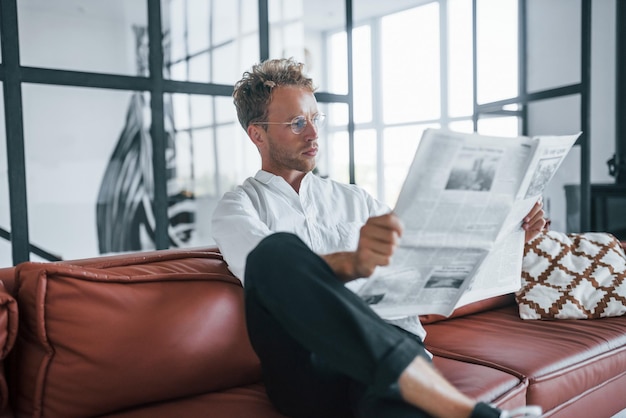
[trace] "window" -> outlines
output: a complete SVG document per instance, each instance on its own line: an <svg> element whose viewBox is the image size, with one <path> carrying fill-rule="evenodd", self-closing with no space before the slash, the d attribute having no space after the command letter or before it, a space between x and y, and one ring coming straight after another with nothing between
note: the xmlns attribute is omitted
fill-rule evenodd
<svg viewBox="0 0 626 418"><path fill-rule="evenodd" d="M30 241L61 258L83 258L92 256L100 248L105 252L130 250L131 243L145 249L154 248L154 242L150 243L149 232L155 228L149 219L154 191L148 178L152 178L151 149L140 133L149 123L149 94L145 93L49 85L25 84L23 88L24 125L28 126L24 137ZM127 115L131 116L127 125L122 124ZM126 187L135 180L135 187Z"/></svg>
<svg viewBox="0 0 626 418"><path fill-rule="evenodd" d="M210 219L218 200L224 193L254 174L260 165L258 154L238 123L229 88L228 95L222 96L177 93L170 96L173 116L174 159L176 170L169 186L192 198L186 204L194 215L192 237L181 245L190 246L206 245L213 242L210 226ZM259 60L258 5L257 0L246 0L227 2L212 0L168 0L163 18L164 33L169 36L171 46L167 50L164 76L179 81L225 84L234 84L249 67Z"/></svg>
<svg viewBox="0 0 626 418"><path fill-rule="evenodd" d="M115 147L114 143L122 137L132 105L141 98L140 114L146 123L141 134L153 137L154 231L156 247L212 244L209 219L219 196L257 170L259 156L236 120L231 98L233 83L254 63L262 59L291 56L305 63L318 88L316 94L321 112L328 114L328 123L321 134L318 173L345 182L356 182L393 207L423 130L430 127L504 135L560 133L552 123L571 129L589 130L588 117L578 110L589 108L590 54L584 47L590 39L590 2L527 0L354 0L350 2L295 0L191 0L71 2L56 0L9 1L0 18L5 59L0 64L0 81L11 103L4 103L13 135L0 140L0 260L25 261L34 255L48 259L98 255L96 225L88 226L95 210L98 186ZM74 248L65 248L49 235L59 233L47 218L93 235ZM589 141L583 133L580 149L580 200L589 201ZM63 219L76 208L60 209L48 191L58 190L81 209L79 216ZM170 234L185 236L186 221L195 222L193 234L179 242ZM555 21L579 22L583 25L567 25L554 33ZM54 150L44 153L50 143L65 147L67 154ZM9 189L18 209L9 217ZM581 226L588 219L586 205L581 205ZM20 164L7 165L9 161L26 161L27 179ZM19 34L9 31L13 20L18 20ZM86 145L101 151L98 162ZM472 11L475 4L478 27L474 30ZM474 32L477 44L476 63L472 49ZM193 206L193 217L178 216ZM571 100L556 103L551 100L569 95ZM20 232L9 242L11 226ZM348 57L348 39L352 39L352 57ZM171 221L176 217L184 221L173 227ZM30 251L42 243L49 249ZM268 21L259 23L259 15L268 15ZM156 53L156 60L148 60L150 50ZM6 147L7 139L19 145ZM612 6L602 6L608 15ZM154 46L162 41L163 50Z"/></svg>
<svg viewBox="0 0 626 418"><path fill-rule="evenodd" d="M113 74L134 75L138 73L135 60L129 58L134 45L133 26L146 27L148 14L146 2L142 1L115 0L83 2L63 2L51 0L17 1L18 11L20 65L25 66Z"/></svg>
<svg viewBox="0 0 626 418"><path fill-rule="evenodd" d="M354 121L355 125L354 146L355 181L390 206L394 205L424 129L441 127L468 132L473 131L473 47L472 0L447 0L407 2L409 6L399 9L391 4L369 0L356 0L354 4L355 20L352 34L353 44ZM491 55L480 56L481 68L488 68L489 84L483 83L482 96L484 100L494 100L496 93L511 97L517 96L517 0L494 0L488 5L482 4L480 18L486 28L480 33L483 46ZM345 32L339 30L328 32L329 54L327 76L332 86L343 89L347 82L343 77L343 62L335 56L342 56L347 49ZM503 134L518 134L518 116L505 118L482 118L478 124L479 131ZM483 44L496 41L508 47L505 55L499 48ZM506 71L507 77L500 77L494 82L493 71ZM341 172L338 168L332 174Z"/></svg>
<svg viewBox="0 0 626 418"><path fill-rule="evenodd" d="M511 98L518 97L518 62L517 58L518 52L518 18L517 14L518 0L477 0L477 102L481 104Z"/></svg>
<svg viewBox="0 0 626 418"><path fill-rule="evenodd" d="M254 0L225 1L209 0L163 0L162 24L166 42L164 77L179 81L188 81L205 83L234 84L251 64L259 60L258 1Z"/></svg>

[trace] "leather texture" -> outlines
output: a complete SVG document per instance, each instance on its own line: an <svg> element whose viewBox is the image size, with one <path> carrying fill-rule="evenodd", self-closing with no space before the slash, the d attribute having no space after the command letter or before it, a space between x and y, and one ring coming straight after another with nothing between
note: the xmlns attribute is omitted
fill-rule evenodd
<svg viewBox="0 0 626 418"><path fill-rule="evenodd" d="M5 290L4 286L0 281L0 412L8 407L9 397L8 385L4 371L4 364L1 360L5 359L14 346L18 331L18 309L16 300L9 294Z"/></svg>
<svg viewBox="0 0 626 418"><path fill-rule="evenodd" d="M16 346L20 356L14 375L15 399L14 408L18 415L30 416L83 417L102 415L144 404L214 392L260 381L260 364L248 342L242 306L242 288L238 279L218 271L222 261L217 254L198 253L189 257L184 254L164 259L142 260L139 264L109 263L87 266L29 263L21 264L17 270L17 300L21 307L21 328Z"/></svg>
<svg viewBox="0 0 626 418"><path fill-rule="evenodd" d="M574 400L580 400L594 393L611 389L626 377L626 317L618 317L589 320L525 321L519 318L516 304L474 315L443 321L427 326L426 346L434 354L504 371L528 383L526 404L542 405L546 416ZM574 416L587 417L609 417L626 407L622 396L615 398L608 397L601 404L590 404L586 414L580 408Z"/></svg>
<svg viewBox="0 0 626 418"><path fill-rule="evenodd" d="M11 335L18 337L3 366L10 368L9 391L13 408L0 410L0 418L16 416L142 418L162 416L229 418L281 418L269 401L260 378L259 362L249 344L243 314L243 290L214 248L125 254L48 264L26 263L16 268L0 269L0 277L7 289L5 296L0 289L0 347L9 350ZM427 328L426 345L434 355L434 364L448 380L471 397L508 409L528 404L541 404L547 417L609 417L626 407L622 389L626 386L626 317L587 320L521 321L512 294L504 297L460 309L450 319L434 318ZM0 396L5 396L4 389L0 380ZM18 310L20 327L17 333Z"/></svg>

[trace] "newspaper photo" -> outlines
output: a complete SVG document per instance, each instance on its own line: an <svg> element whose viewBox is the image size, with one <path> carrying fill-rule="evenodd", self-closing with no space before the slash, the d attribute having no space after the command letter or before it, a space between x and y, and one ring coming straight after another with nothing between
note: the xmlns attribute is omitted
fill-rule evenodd
<svg viewBox="0 0 626 418"><path fill-rule="evenodd" d="M483 299L512 292L519 289L524 240L523 219L541 197L543 191L580 134L568 136L520 137L498 137L461 133L444 130L429 129L424 132L394 209L404 225L403 235L389 266L379 267L357 292L381 317L388 318L426 314L450 315L457 307Z"/></svg>

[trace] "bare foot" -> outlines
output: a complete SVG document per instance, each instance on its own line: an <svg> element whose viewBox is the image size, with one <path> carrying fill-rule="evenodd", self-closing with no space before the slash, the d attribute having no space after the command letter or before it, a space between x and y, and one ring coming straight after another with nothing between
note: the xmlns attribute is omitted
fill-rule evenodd
<svg viewBox="0 0 626 418"><path fill-rule="evenodd" d="M400 392L404 400L426 412L434 417L451 418L469 418L476 402L459 391L446 380L434 367L421 357L416 357L403 372L400 376L398 382Z"/></svg>

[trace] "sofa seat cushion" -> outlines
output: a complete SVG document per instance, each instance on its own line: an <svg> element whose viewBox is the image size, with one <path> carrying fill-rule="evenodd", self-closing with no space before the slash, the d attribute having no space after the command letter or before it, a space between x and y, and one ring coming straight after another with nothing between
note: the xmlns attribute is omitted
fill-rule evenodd
<svg viewBox="0 0 626 418"><path fill-rule="evenodd" d="M248 341L243 312L243 290L239 281L229 274L219 254L199 252L187 253L182 251L107 260L80 266L63 263L24 263L17 268L16 295L20 311L20 328L15 350L20 357L14 363L12 391L13 407L19 416L86 417L106 414L149 403L218 391L260 381L260 364Z"/></svg>
<svg viewBox="0 0 626 418"><path fill-rule="evenodd" d="M152 404L104 416L99 418L143 418L166 417L203 418L209 417L214 418L286 418L272 406L266 394L264 386L260 383L248 385L191 397Z"/></svg>
<svg viewBox="0 0 626 418"><path fill-rule="evenodd" d="M527 381L514 374L486 365L478 364L463 360L458 360L434 355L433 364L442 375L463 393L474 399L495 404L500 407L509 409L525 405Z"/></svg>
<svg viewBox="0 0 626 418"><path fill-rule="evenodd" d="M172 417L177 416L183 416L187 418L204 418L208 416L212 418L285 418L271 404L262 383L249 385L192 397L153 404L107 415L99 418L152 418L158 416ZM463 392L472 397L488 402L492 402L502 407L513 408L525 404L526 392L527 385L517 377L494 368L440 357L434 357L434 364L441 373Z"/></svg>
<svg viewBox="0 0 626 418"><path fill-rule="evenodd" d="M591 320L525 321L520 319L515 304L504 308L427 325L426 347L435 354L473 363L487 365L528 380L527 404L539 404L547 411L602 386L618 381L626 375L626 316ZM622 399L609 400L603 405L598 405L597 416L610 416L611 402L624 404Z"/></svg>

